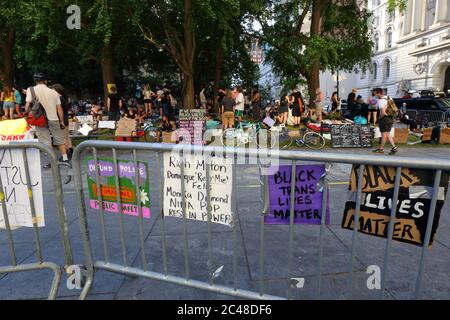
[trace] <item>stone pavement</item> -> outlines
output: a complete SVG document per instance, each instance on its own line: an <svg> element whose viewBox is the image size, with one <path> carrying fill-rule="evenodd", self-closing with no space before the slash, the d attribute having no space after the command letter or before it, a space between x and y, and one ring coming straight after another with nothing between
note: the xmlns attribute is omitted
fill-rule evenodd
<svg viewBox="0 0 450 320"><path fill-rule="evenodd" d="M378 299L380 292L376 290L368 290L366 285L367 277L366 271L369 264L382 266L386 240L358 233L355 264L354 285L352 296L348 287L352 232L340 227L345 201L348 195L347 184L350 173L350 165L335 165L330 188L331 225L324 228L323 275L320 298L339 299ZM238 276L240 288L257 291L259 283L259 226L262 208L257 166L240 165L237 172L238 186L239 233ZM230 297L152 280L123 276L101 271L96 275L89 299L235 299ZM450 204L448 200L443 210L434 246L429 252L425 267L422 296L426 299L450 299ZM315 226L297 225L295 229L295 239L293 261L293 277L305 279L304 289L293 289L293 297L297 299L314 298L317 287L317 265L319 242L319 228ZM266 293L283 296L287 293L288 226L265 226L265 267L264 282ZM421 248L393 241L390 259L386 293L387 299L409 299L414 297L415 282ZM39 271L19 274L0 275L0 299L43 299L47 297L51 281L51 272ZM40 230L45 260L63 264L62 244L55 213L55 202L49 171L44 172L46 227ZM160 202L158 188L156 182L151 190L152 218L144 222L145 248L149 270L163 272L160 225ZM207 224L200 222L188 222L191 278L208 282L207 247ZM223 272L214 282L229 286L233 286L232 257L232 232L227 226L213 225L213 270L223 266ZM173 275L184 276L184 265L182 219L168 218L166 222L169 272ZM76 263L82 264L84 259L74 186L65 186L65 204L70 223L70 234ZM142 267L137 218L125 217L127 261L131 266ZM31 228L14 231L19 263L36 262L36 252ZM108 246L110 261L119 264L124 263L120 248L118 216L106 214ZM104 260L98 212L89 210L88 214L94 258ZM429 156L450 159L450 148L408 148L400 151L399 156ZM9 261L5 232L0 230L0 265L7 265ZM65 276L60 286L59 299L76 299L79 292L67 290ZM323 152L350 152L354 154L367 153L369 150L334 150L328 149ZM155 158L149 156L150 166ZM157 179L154 170L152 179ZM128 156L123 153L120 158Z"/></svg>

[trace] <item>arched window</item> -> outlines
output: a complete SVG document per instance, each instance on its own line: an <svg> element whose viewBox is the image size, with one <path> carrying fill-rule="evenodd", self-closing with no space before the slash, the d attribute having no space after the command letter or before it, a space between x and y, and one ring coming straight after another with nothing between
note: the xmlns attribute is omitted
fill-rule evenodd
<svg viewBox="0 0 450 320"><path fill-rule="evenodd" d="M388 79L390 77L391 73L391 61L388 59L387 58L384 62L383 67L383 79Z"/></svg>
<svg viewBox="0 0 450 320"><path fill-rule="evenodd" d="M389 28L386 33L386 49L388 49L392 48L393 42L393 32L391 28Z"/></svg>
<svg viewBox="0 0 450 320"><path fill-rule="evenodd" d="M378 66L376 62L375 61L372 65L372 71L371 69L372 76L372 80L377 80L377 78Z"/></svg>

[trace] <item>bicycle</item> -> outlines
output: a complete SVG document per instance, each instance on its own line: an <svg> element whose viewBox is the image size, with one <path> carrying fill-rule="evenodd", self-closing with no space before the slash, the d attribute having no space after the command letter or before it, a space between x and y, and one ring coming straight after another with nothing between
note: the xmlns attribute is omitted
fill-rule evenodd
<svg viewBox="0 0 450 320"><path fill-rule="evenodd" d="M221 142L222 146L237 146L246 145L250 143L254 142L256 147L260 149L266 148L271 149L275 148L277 143L277 137L271 131L269 136L268 131L263 129L260 123L241 122L237 125L235 129L229 129L225 130L222 136Z"/></svg>
<svg viewBox="0 0 450 320"><path fill-rule="evenodd" d="M280 149L284 150L288 149L295 143L299 147L305 146L310 149L315 150L320 150L324 148L326 144L325 138L320 134L310 130L306 129L299 129L300 137L294 137L293 134L286 129L284 129L279 136Z"/></svg>

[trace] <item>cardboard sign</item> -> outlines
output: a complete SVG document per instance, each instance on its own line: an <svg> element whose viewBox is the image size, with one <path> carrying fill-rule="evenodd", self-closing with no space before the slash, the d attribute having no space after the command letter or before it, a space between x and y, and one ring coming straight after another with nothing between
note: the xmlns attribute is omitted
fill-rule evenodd
<svg viewBox="0 0 450 320"><path fill-rule="evenodd" d="M189 109L180 109L179 119L180 127L179 132L180 144L187 144L202 145L206 143L203 138L206 126L206 121L205 110L199 109L187 110Z"/></svg>
<svg viewBox="0 0 450 320"><path fill-rule="evenodd" d="M208 221L207 208L206 171L207 166L209 167L211 216L211 222L230 226L232 223L232 167L231 162L219 157L213 157L208 164L202 155L183 155L184 175L183 179L185 187L184 191L186 214L187 219L202 221ZM164 156L164 212L165 216L172 217L183 218L182 195L181 185L182 181L181 176L181 168L182 162L180 156L174 153L166 153Z"/></svg>
<svg viewBox="0 0 450 320"><path fill-rule="evenodd" d="M395 221L393 239L402 242L423 246L433 193L434 171L430 170L402 168L399 196ZM393 198L396 168L373 166L365 166L363 180L361 210L358 225L358 231L367 234L387 238ZM359 166L353 166L350 189L352 193L351 199L346 204L342 224L342 228L354 230L354 217L356 206L356 195ZM433 242L439 222L441 211L443 207L448 188L449 173L443 173L438 192L438 199L432 229L432 233L430 241L430 247Z"/></svg>
<svg viewBox="0 0 450 320"><path fill-rule="evenodd" d="M26 154L29 166L30 182L36 214L35 221L32 216L25 165L23 158L22 150L0 149L0 174L3 186L3 190L0 194L1 199L4 200L11 229L16 229L22 227L33 227L33 221L39 227L45 227L43 198L40 154L37 149L27 149ZM0 229L6 229L3 208L0 204Z"/></svg>
<svg viewBox="0 0 450 320"><path fill-rule="evenodd" d="M312 224L317 225L321 224L322 214L322 202L323 192L320 180L325 172L325 165L306 165L297 167L295 198L295 211L294 224ZM265 224L290 224L291 185L291 181L292 170L291 166L280 166L279 170L273 175L269 177L270 213L265 218ZM330 224L330 212L327 198L327 209L326 224Z"/></svg>
<svg viewBox="0 0 450 320"><path fill-rule="evenodd" d="M113 159L107 158L98 158L98 165L103 203L103 210L112 213L121 213L126 215L139 216L139 209L138 204L140 203L143 217L150 220L150 196L148 180L148 167L146 163L138 162L138 168L136 169L134 163L127 160L118 160L120 198L122 206L121 210L119 210L118 198L116 186L115 169ZM90 200L90 208L100 210L100 203L98 195L98 188L96 178L96 172L95 163L92 157L86 158L87 176ZM136 192L136 170L139 174L139 193Z"/></svg>
<svg viewBox="0 0 450 320"><path fill-rule="evenodd" d="M371 131L370 126L365 125L343 124L345 125L331 125L331 132L332 148L367 148L372 147L372 143L373 135Z"/></svg>

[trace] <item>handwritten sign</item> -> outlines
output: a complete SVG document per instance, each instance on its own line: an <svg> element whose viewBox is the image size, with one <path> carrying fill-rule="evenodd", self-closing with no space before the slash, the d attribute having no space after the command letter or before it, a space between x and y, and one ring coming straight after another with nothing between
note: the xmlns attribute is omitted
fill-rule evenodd
<svg viewBox="0 0 450 320"><path fill-rule="evenodd" d="M369 125L363 125L346 124L342 125L331 125L332 148L367 148L372 147L373 134Z"/></svg>
<svg viewBox="0 0 450 320"><path fill-rule="evenodd" d="M180 144L187 144L202 145L206 143L203 138L206 126L206 121L205 110L199 109L181 109L179 116L180 129L179 130Z"/></svg>
<svg viewBox="0 0 450 320"><path fill-rule="evenodd" d="M103 203L103 211L113 213L121 213L126 215L139 216L139 205L140 203L143 218L150 219L150 204L148 178L148 168L146 163L138 162L138 168L136 168L133 162L122 160L118 160L118 174L119 178L120 198L122 207L119 211L119 196L117 195L116 180L116 169L113 160L108 158L98 158L98 165L99 179L101 186L101 192ZM90 199L90 209L100 210L100 205L96 175L96 168L95 163L92 157L88 157L86 161L88 177L87 177ZM136 192L136 172L138 172L139 192Z"/></svg>
<svg viewBox="0 0 450 320"><path fill-rule="evenodd" d="M280 166L279 170L273 175L269 177L270 211L265 218L265 224L290 224L290 213L291 201L295 201L294 210L295 215L294 220L294 224L320 224L322 217L322 203L323 191L320 182L321 178L325 172L325 165L306 165L304 166L297 166L295 198L291 200L291 188L292 170L291 166ZM329 224L330 220L330 213L327 205L327 212L326 223Z"/></svg>
<svg viewBox="0 0 450 320"><path fill-rule="evenodd" d="M33 227L33 221L39 227L45 227L43 198L40 154L37 149L27 149L26 154L29 167L30 178L30 182L36 214L36 220L33 219L28 189L28 184L22 150L2 149L0 152L0 173L3 189L0 193L1 200L4 200L11 229L16 229L22 227ZM0 228L5 229L6 227L4 217L3 206L0 206Z"/></svg>
<svg viewBox="0 0 450 320"><path fill-rule="evenodd" d="M166 153L164 157L164 212L165 216L172 217L183 218L182 195L181 185L183 180L185 187L184 192L186 215L187 219L202 221L208 221L207 206L207 191L206 184L208 177L210 180L210 202L211 222L230 226L232 223L232 168L231 162L219 157L212 157L208 163L201 155L183 155L183 162L178 154L170 153ZM181 168L182 164L184 168L184 176L182 180L181 176ZM209 177L206 176L206 168L209 167Z"/></svg>
<svg viewBox="0 0 450 320"><path fill-rule="evenodd" d="M427 170L402 168L400 189L394 228L393 239L398 241L416 245L423 246L433 191L433 182L434 176L433 171ZM387 238L393 198L396 168L373 166L366 166L363 175L362 200L358 225L359 232L380 237ZM354 216L356 208L356 195L359 166L353 166L350 189L352 193L351 199L346 204L342 224L342 228L354 230ZM438 192L438 199L432 229L430 244L432 244L438 227L441 211L443 207L448 188L449 173L443 173Z"/></svg>

